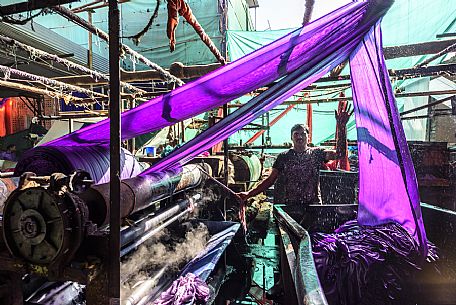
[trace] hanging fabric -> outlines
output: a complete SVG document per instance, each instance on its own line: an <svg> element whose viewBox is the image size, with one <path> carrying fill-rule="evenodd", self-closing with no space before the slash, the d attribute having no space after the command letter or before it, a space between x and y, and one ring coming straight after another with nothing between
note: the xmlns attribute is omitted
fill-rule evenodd
<svg viewBox="0 0 456 305"><path fill-rule="evenodd" d="M182 120L186 119L215 108L272 82L303 67L307 70L318 69L322 60L349 44L353 43L355 38L358 42L373 24L385 13L391 3L384 2L379 3L359 2L351 3L309 24L305 27L296 30L268 45L238 60L220 68L198 79L122 114L121 118L122 140L126 140L151 131L158 130ZM97 145L109 143L109 119L107 119L50 142L45 145Z"/></svg>
<svg viewBox="0 0 456 305"><path fill-rule="evenodd" d="M424 259L427 254L427 242L422 216L415 172L398 112L383 55L380 22L366 35L362 42L350 57L351 79L357 129L359 164L359 197L358 222L362 225L374 226L391 222L398 223L406 229L420 245L420 250Z"/></svg>

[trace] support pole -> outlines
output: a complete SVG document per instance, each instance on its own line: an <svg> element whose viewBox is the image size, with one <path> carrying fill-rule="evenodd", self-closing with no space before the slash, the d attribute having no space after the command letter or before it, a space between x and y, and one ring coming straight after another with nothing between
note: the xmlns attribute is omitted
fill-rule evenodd
<svg viewBox="0 0 456 305"><path fill-rule="evenodd" d="M110 212L109 247L110 254L108 257L108 289L109 305L120 305L120 158L121 132L120 127L121 113L120 108L121 104L120 89L120 67L119 63L120 51L120 41L119 37L120 31L120 13L117 0L109 0L109 46L110 94L109 116L110 114Z"/></svg>

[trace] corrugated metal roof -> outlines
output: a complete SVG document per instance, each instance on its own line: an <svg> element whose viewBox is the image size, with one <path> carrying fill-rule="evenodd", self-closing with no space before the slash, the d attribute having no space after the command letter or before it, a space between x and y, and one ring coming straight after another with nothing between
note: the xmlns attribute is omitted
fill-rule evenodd
<svg viewBox="0 0 456 305"><path fill-rule="evenodd" d="M73 54L73 56L66 58L78 64L87 65L87 49L79 45L36 23L33 24L33 29L30 23L23 25L14 25L0 22L0 34L49 53L60 55ZM108 59L103 57L98 54L93 54L93 69L105 73L107 73L109 69L109 63Z"/></svg>

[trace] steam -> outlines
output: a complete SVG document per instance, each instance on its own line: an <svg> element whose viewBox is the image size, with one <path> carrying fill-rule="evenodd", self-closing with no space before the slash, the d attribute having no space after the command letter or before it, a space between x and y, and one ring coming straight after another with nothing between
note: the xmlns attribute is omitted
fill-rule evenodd
<svg viewBox="0 0 456 305"><path fill-rule="evenodd" d="M168 265L170 270L177 271L180 265L189 261L205 248L206 243L209 238L209 234L206 226L200 223L197 227L192 229L186 233L185 237L176 244L171 245L166 242L157 242L157 238L149 242L149 244L143 245L126 261L121 264L121 299L125 301L135 288L143 282L151 278L149 270L156 270ZM166 230L162 232L161 237L165 237L170 234Z"/></svg>

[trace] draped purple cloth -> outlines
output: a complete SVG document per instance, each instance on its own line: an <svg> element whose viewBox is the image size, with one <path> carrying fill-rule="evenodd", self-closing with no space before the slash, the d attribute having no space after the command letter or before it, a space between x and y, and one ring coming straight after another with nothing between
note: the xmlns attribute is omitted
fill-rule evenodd
<svg viewBox="0 0 456 305"><path fill-rule="evenodd" d="M313 257L322 287L329 304L334 305L384 305L401 304L407 296L406 288L406 282L415 276L417 272L421 267L421 254L417 243L405 228L395 222L374 226L362 226L355 220L346 223L332 233L317 233L311 234Z"/></svg>
<svg viewBox="0 0 456 305"><path fill-rule="evenodd" d="M183 275L173 282L173 283L167 290L160 295L159 299L153 302L153 305L173 305L196 304L205 304L209 300L210 294L210 290L206 283L197 276L191 273L187 273L184 277Z"/></svg>
<svg viewBox="0 0 456 305"><path fill-rule="evenodd" d="M296 30L266 46L210 73L169 93L151 100L144 104L122 114L121 119L122 139L126 140L142 134L160 129L222 105L254 90L270 83L306 65L309 70L318 62L315 58L322 59L323 55L328 55L343 47L352 40L354 35L358 36L360 30L367 31L374 22L383 14L388 5L381 4L374 6L367 2L356 2L347 5L309 24L305 27ZM96 145L109 143L109 118L45 144L47 146ZM375 10L373 16L365 16Z"/></svg>
<svg viewBox="0 0 456 305"><path fill-rule="evenodd" d="M426 257L427 251L427 240L421 213L420 202L415 173L405 136L396 105L383 55L380 22L365 36L362 42L353 53L350 58L351 79L358 139L359 167L359 197L358 222L362 225L376 226L390 222L396 222L403 226L414 238L420 246L422 257Z"/></svg>
<svg viewBox="0 0 456 305"><path fill-rule="evenodd" d="M323 27L321 31L316 32L309 38L310 42L319 41L320 45L309 44L301 56L308 58L304 64L268 90L262 93L234 112L181 147L174 151L164 159L155 164L142 174L170 169L176 166L184 164L215 144L225 139L255 119L276 106L292 95L306 87L326 74L339 64L346 60L365 35L385 11L385 7L379 6L373 6L371 2L371 8L362 12L371 18L364 18L355 28L343 23L348 21L340 18L338 28L334 28L329 32ZM299 31L306 32L305 27ZM351 12L358 15L357 11ZM345 6L339 10L345 10Z"/></svg>

